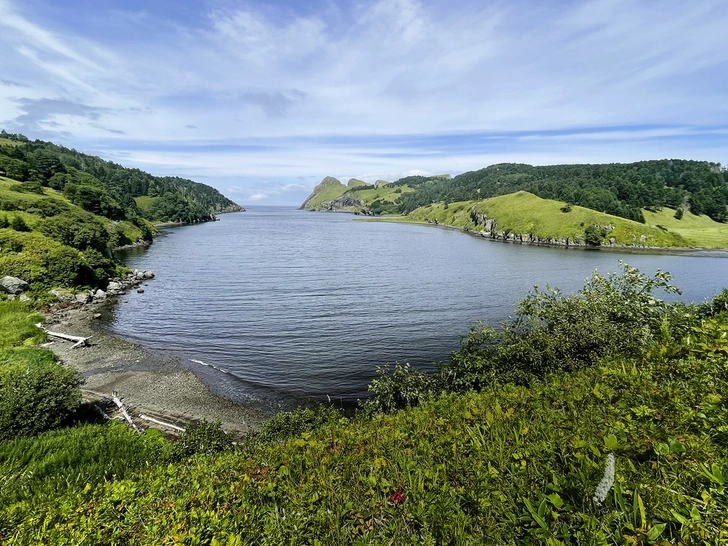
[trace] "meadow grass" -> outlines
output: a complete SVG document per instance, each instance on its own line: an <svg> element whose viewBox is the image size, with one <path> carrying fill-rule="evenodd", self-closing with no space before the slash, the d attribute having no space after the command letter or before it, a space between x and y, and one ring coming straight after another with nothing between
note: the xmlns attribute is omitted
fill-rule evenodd
<svg viewBox="0 0 728 546"><path fill-rule="evenodd" d="M681 236L693 246L708 248L728 248L728 224L719 223L705 215L697 216L689 212L685 211L680 221L674 217L676 210L666 207L659 211L655 212L643 210L646 223L655 226L661 226Z"/></svg>
<svg viewBox="0 0 728 546"><path fill-rule="evenodd" d="M724 544L728 537L728 498L724 483L728 472L728 407L722 402L728 387L728 370L718 352L728 350L723 334L728 328L728 317L724 316L694 332L692 340L671 343L641 361L616 359L570 373L557 373L527 386L493 386L479 393L445 395L413 409L330 426L278 443L260 443L247 450L212 456L197 456L179 463L153 467L128 479L114 480L64 494L50 503L23 500L6 509L0 521L0 537L21 544L37 536L49 543L104 544L585 544ZM608 452L616 458L616 477L602 505L592 499L603 476Z"/></svg>
<svg viewBox="0 0 728 546"><path fill-rule="evenodd" d="M446 204L436 204L416 209L408 216L412 221L422 223L437 220L440 224L480 231L484 225L476 225L470 213L479 212L497 221L497 231L509 231L518 234L532 234L541 238L557 238L584 239L585 228L592 225L612 227L605 236L605 243L611 237L615 238L616 244L667 247L682 247L689 246L689 242L676 233L666 232L659 228L581 207L572 205L569 213L561 210L566 204L562 202L542 199L523 190L515 193L478 201L468 201Z"/></svg>
<svg viewBox="0 0 728 546"><path fill-rule="evenodd" d="M35 324L42 321L42 317L38 314L32 311L26 303L18 301L0 300L0 349L8 348L17 346L30 345L41 343L47 339L46 334L40 329L35 326Z"/></svg>

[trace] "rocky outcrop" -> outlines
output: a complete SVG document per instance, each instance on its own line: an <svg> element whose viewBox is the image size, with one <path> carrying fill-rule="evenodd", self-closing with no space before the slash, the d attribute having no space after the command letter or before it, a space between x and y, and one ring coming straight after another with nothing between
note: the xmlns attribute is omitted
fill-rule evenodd
<svg viewBox="0 0 728 546"><path fill-rule="evenodd" d="M19 278L10 276L5 276L0 279L0 291L13 295L17 295L29 289L29 284L25 281Z"/></svg>
<svg viewBox="0 0 728 546"><path fill-rule="evenodd" d="M377 180L374 185L376 187L374 188L379 188L385 186L389 184L389 182L385 180L379 179L381 180Z"/></svg>
<svg viewBox="0 0 728 546"><path fill-rule="evenodd" d="M321 210L335 211L355 207L360 207L364 206L364 200L354 198L350 195L346 194L338 198L326 203L321 203Z"/></svg>
<svg viewBox="0 0 728 546"><path fill-rule="evenodd" d="M105 290L100 289L77 293L75 294L68 290L64 289L54 289L49 292L55 296L57 300L65 306L72 305L83 305L100 303L105 301L109 298L121 295L132 289L136 289L139 293L143 293L143 289L139 292L139 286L145 281L154 278L154 274L151 270L143 271L134 270L126 276L122 278L115 278L110 280Z"/></svg>

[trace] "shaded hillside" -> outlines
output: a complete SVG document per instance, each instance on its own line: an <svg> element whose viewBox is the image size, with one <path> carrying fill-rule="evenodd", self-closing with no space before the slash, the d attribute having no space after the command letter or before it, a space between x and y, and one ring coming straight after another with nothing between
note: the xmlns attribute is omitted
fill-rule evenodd
<svg viewBox="0 0 728 546"><path fill-rule="evenodd" d="M175 221L192 223L214 219L216 213L244 210L240 206L225 197L212 187L189 180L176 177L157 177L138 169L125 167L103 159L40 140L31 141L22 135L10 134L3 131L0 135L0 174L22 182L37 182L43 187L49 187L62 192L74 203L88 211L115 220L125 219L134 222L142 218L152 221ZM141 211L134 199L140 197L149 197L148 207Z"/></svg>

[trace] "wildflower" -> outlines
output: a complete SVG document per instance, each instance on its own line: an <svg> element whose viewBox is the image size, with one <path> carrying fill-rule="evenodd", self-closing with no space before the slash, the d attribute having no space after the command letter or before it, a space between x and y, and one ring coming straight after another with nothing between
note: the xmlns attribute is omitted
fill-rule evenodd
<svg viewBox="0 0 728 546"><path fill-rule="evenodd" d="M593 499L597 505L601 505L606 499L608 493L614 484L615 474L615 458L613 453L608 453L606 460L604 475L597 487L594 494Z"/></svg>
<svg viewBox="0 0 728 546"><path fill-rule="evenodd" d="M389 500L396 506L397 506L405 501L405 499L402 488L401 488L396 491L390 495Z"/></svg>

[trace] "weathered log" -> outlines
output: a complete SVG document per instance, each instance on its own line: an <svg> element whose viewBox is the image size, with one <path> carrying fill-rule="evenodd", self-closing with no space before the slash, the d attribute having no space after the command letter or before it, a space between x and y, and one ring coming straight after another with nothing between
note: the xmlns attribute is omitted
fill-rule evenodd
<svg viewBox="0 0 728 546"><path fill-rule="evenodd" d="M181 432L185 432L185 429L181 427L168 423L156 419L145 415L140 415L139 418L145 420L176 430Z"/></svg>
<svg viewBox="0 0 728 546"><path fill-rule="evenodd" d="M69 341L76 342L71 348L75 348L88 345L88 341L92 336L86 337L76 336L50 331L43 327L41 323L37 323L36 326L41 329L45 331L48 335Z"/></svg>
<svg viewBox="0 0 728 546"><path fill-rule="evenodd" d="M118 396L117 392L113 391L112 395L114 403L115 403L122 413L124 417L129 424L135 431L140 432L139 428L138 428L127 411L123 403Z"/></svg>

